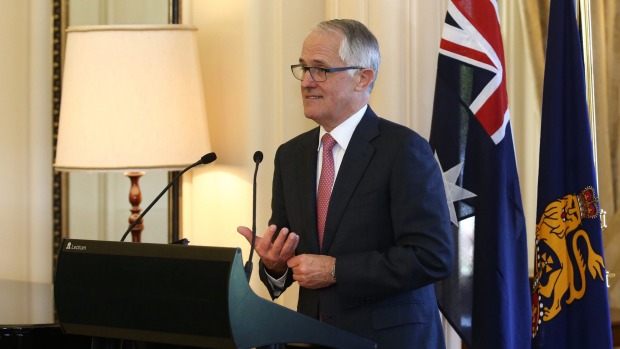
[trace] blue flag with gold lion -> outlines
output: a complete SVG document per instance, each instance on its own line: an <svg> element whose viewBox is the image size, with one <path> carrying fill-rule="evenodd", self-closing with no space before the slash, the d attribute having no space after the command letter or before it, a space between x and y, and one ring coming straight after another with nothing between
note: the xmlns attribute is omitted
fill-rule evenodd
<svg viewBox="0 0 620 349"><path fill-rule="evenodd" d="M599 209L597 184L586 97L584 71L580 37L577 26L574 0L551 0L544 79L539 169L534 277L532 289L532 348L575 349L591 348L604 349L612 348L608 295Z"/></svg>

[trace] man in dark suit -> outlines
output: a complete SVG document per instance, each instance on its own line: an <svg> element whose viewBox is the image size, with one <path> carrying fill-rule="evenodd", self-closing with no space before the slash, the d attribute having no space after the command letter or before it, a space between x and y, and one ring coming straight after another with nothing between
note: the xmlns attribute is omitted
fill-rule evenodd
<svg viewBox="0 0 620 349"><path fill-rule="evenodd" d="M427 141L410 129L378 117L367 104L378 72L380 58L377 40L363 24L353 20L331 20L319 23L305 39L298 64L291 67L294 76L300 80L305 115L320 126L281 145L276 153L270 225L262 238L257 238L256 251L261 258L259 274L274 299L296 280L300 286L297 311L376 342L381 349L445 348L433 283L448 276L452 269L454 256L447 202L440 170ZM239 227L238 232L251 241L252 232L246 227Z"/></svg>

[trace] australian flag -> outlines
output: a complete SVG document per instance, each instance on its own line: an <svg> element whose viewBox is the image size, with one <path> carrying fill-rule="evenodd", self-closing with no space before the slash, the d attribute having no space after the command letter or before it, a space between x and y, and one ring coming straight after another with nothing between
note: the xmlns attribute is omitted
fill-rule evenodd
<svg viewBox="0 0 620 349"><path fill-rule="evenodd" d="M484 349L529 349L531 344L531 314L526 232L520 192L507 97L505 65L497 2L493 0L450 0L440 45L430 143L442 168L457 250L457 264L451 278L435 285L441 311L469 348Z"/></svg>
<svg viewBox="0 0 620 349"><path fill-rule="evenodd" d="M534 280L532 290L532 348L565 349L571 348L578 349L586 348L607 349L612 348L611 330L603 251L601 224L599 213L597 184L585 86L583 59L580 38L577 26L574 0L551 0L544 77L539 168Z"/></svg>

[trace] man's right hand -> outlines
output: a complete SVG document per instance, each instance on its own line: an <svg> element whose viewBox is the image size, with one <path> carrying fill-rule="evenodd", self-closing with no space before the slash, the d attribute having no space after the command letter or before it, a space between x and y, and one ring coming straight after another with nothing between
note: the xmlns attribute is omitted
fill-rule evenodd
<svg viewBox="0 0 620 349"><path fill-rule="evenodd" d="M279 278L288 270L287 261L295 255L295 250L299 241L299 236L293 232L289 232L288 228L282 228L276 239L272 240L278 228L274 225L270 225L267 229L263 237L256 237L255 246L255 251L259 256L270 275L275 278ZM251 245L252 239L252 230L243 226L239 226L236 231L244 236Z"/></svg>

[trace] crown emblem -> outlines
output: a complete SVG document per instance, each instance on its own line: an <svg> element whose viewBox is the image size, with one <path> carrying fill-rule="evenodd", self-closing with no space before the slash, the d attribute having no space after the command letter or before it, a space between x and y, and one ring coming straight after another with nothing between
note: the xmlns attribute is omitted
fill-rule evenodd
<svg viewBox="0 0 620 349"><path fill-rule="evenodd" d="M599 212L599 202L598 198L595 193L593 187L590 186L586 188L578 195L577 194L579 206L582 219L584 218L588 218L592 219L597 217Z"/></svg>

